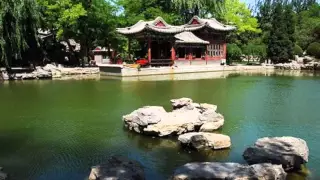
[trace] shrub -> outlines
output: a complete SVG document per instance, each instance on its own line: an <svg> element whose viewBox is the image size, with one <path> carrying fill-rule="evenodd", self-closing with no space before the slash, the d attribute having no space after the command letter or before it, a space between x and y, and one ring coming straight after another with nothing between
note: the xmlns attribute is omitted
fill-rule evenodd
<svg viewBox="0 0 320 180"><path fill-rule="evenodd" d="M244 45L242 48L242 52L247 56L253 56L256 60L256 58L260 60L261 61L262 61L266 58L267 54L266 49L266 45L262 44L253 44L249 43L248 45Z"/></svg>
<svg viewBox="0 0 320 180"><path fill-rule="evenodd" d="M297 55L301 57L302 55L303 57L303 52L302 48L298 45L296 44L294 47L294 55Z"/></svg>
<svg viewBox="0 0 320 180"><path fill-rule="evenodd" d="M234 60L240 61L241 59L242 52L240 48L235 44L228 44L227 47L227 58L230 63L233 59Z"/></svg>
<svg viewBox="0 0 320 180"><path fill-rule="evenodd" d="M320 58L320 43L316 42L313 42L315 43L311 43L308 47L307 50L307 54L313 56L317 57L315 58Z"/></svg>

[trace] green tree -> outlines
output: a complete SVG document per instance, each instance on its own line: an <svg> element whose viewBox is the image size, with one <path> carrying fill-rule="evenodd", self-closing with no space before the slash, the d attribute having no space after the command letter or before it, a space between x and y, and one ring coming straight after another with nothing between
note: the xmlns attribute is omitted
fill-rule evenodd
<svg viewBox="0 0 320 180"><path fill-rule="evenodd" d="M242 51L240 47L239 47L235 44L228 44L227 47L227 60L228 62L226 63L231 64L232 62L233 61L241 61L241 59Z"/></svg>
<svg viewBox="0 0 320 180"><path fill-rule="evenodd" d="M117 8L113 6L108 2L104 0L93 0L92 3L91 7L88 12L88 17L89 37L91 38L89 41L89 46L91 49L95 46L99 45L104 46L108 48L109 57L111 56L110 51L111 47L115 49L120 49L122 48L121 44L123 44L123 38L119 35L116 32L116 28L118 24L118 19L116 15L117 11Z"/></svg>
<svg viewBox="0 0 320 180"><path fill-rule="evenodd" d="M290 44L290 40L288 36L287 30L285 26L286 25L284 15L283 5L279 2L276 6L272 15L272 20L271 25L272 23L272 28L270 32L270 36L268 44L268 57L275 63L284 62L290 59L288 52L288 45Z"/></svg>
<svg viewBox="0 0 320 180"><path fill-rule="evenodd" d="M225 8L222 14L222 19L228 24L232 24L236 25L238 34L245 32L250 32L259 33L262 31L257 27L259 26L258 21L256 18L251 15L251 10L247 7L245 3L240 2L240 0L225 0Z"/></svg>
<svg viewBox="0 0 320 180"><path fill-rule="evenodd" d="M295 38L295 12L294 14L292 5L286 5L285 8L283 16L284 16L284 22L286 30L286 34L289 40L287 40L287 45L286 43L285 47L287 51L287 55L288 53L289 58L293 58L294 54Z"/></svg>
<svg viewBox="0 0 320 180"><path fill-rule="evenodd" d="M175 8L179 10L183 15L184 18L183 18L185 22L188 22L192 17L193 16L197 15L202 17L210 15L217 16L223 11L224 7L224 0L171 0Z"/></svg>
<svg viewBox="0 0 320 180"><path fill-rule="evenodd" d="M262 62L265 60L266 56L266 46L263 44L258 44L250 43L248 44L243 46L242 49L243 54L247 56L248 63L252 56L254 59L258 59L261 63Z"/></svg>
<svg viewBox="0 0 320 180"><path fill-rule="evenodd" d="M79 24L80 22L80 18L87 16L87 12L81 2L74 0L58 0L60 1L52 0L37 0L41 14L41 27L43 30L47 30L54 34L54 39L52 40L53 48L57 49L60 45L59 44L60 41L64 41L68 44L70 52L69 54L70 60L73 64L80 64L80 60L77 52L73 52L73 49L69 43L68 39L73 39L78 42L80 41L80 36L82 35L82 31L80 31L79 27L86 28ZM58 61L55 58L54 61ZM82 50L84 48L81 46Z"/></svg>
<svg viewBox="0 0 320 180"><path fill-rule="evenodd" d="M176 23L180 23L181 16L178 12L174 11L171 1L165 0L119 0L117 3L122 13L120 14L119 21L122 26L130 26L134 24L140 20L152 20L159 16L160 16L165 19L168 23L174 24Z"/></svg>
<svg viewBox="0 0 320 180"><path fill-rule="evenodd" d="M10 74L10 70L13 62L14 61L21 59L21 54L25 51L31 46L31 42L37 46L37 29L39 22L39 15L36 2L33 0L2 0L0 3L0 60L6 67Z"/></svg>
<svg viewBox="0 0 320 180"><path fill-rule="evenodd" d="M300 46L296 44L294 48L294 55L297 55L301 57L303 55L303 51L301 47Z"/></svg>
<svg viewBox="0 0 320 180"><path fill-rule="evenodd" d="M315 43L311 43L308 47L307 50L307 54L313 56L317 57L315 58L320 58L320 43L316 42L313 42Z"/></svg>
<svg viewBox="0 0 320 180"><path fill-rule="evenodd" d="M83 3L76 2L73 0L58 0L60 1L52 0L37 0L42 14L41 19L41 25L43 29L46 29L51 31L55 33L56 37L59 39L65 39L65 36L71 36L67 34L75 34L77 30L77 25L78 21L82 16L86 16L87 13L82 4Z"/></svg>
<svg viewBox="0 0 320 180"><path fill-rule="evenodd" d="M320 6L317 2L308 9L300 12L299 14L300 22L297 23L296 30L296 36L297 44L303 48L304 49L306 49L309 44L316 41L320 42L320 12Z"/></svg>

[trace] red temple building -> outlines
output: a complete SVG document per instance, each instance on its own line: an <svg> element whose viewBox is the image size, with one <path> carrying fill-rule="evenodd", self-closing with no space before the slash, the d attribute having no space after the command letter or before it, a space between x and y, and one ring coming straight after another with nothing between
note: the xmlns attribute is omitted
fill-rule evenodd
<svg viewBox="0 0 320 180"><path fill-rule="evenodd" d="M143 47L140 53L142 58L146 58L151 66L180 65L199 64L219 64L226 61L226 36L228 32L237 29L233 26L225 25L219 22L215 19L204 19L194 16L187 24L179 26L171 25L167 23L160 17L157 18L151 21L143 21L141 20L131 27L121 28L116 29L118 32L128 37L129 41L129 55L131 50L131 39L136 39L141 45Z"/></svg>

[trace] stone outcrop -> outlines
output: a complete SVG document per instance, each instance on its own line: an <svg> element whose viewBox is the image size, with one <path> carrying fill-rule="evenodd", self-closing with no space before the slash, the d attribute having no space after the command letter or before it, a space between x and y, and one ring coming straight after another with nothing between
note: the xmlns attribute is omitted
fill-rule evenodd
<svg viewBox="0 0 320 180"><path fill-rule="evenodd" d="M297 61L293 61L290 63L282 63L276 64L274 65L275 69L288 70L301 70L301 66L302 68L303 64L298 64Z"/></svg>
<svg viewBox="0 0 320 180"><path fill-rule="evenodd" d="M145 180L145 177L143 168L138 162L126 159L127 158L119 157L112 157L109 159L103 164L96 166L93 167L89 176L89 180L102 180L106 179L119 180Z"/></svg>
<svg viewBox="0 0 320 180"><path fill-rule="evenodd" d="M304 65L301 69L304 70L316 70L316 71L320 70L320 62L316 62L312 61Z"/></svg>
<svg viewBox="0 0 320 180"><path fill-rule="evenodd" d="M231 140L229 136L221 134L210 133L200 132L190 132L192 133L187 133L179 136L178 139L182 145L190 147L197 149L202 149L206 148L215 149L222 149L229 148L231 145Z"/></svg>
<svg viewBox="0 0 320 180"><path fill-rule="evenodd" d="M56 66L52 64L47 64L47 65L43 67L37 66L34 71L30 72L16 73L10 74L10 79L17 80L38 79L46 79L57 78L61 78L65 76L79 75L98 74L99 74L99 68L93 67L95 68L66 68L60 65ZM8 80L9 78L8 74L4 72L0 72L0 79Z"/></svg>
<svg viewBox="0 0 320 180"><path fill-rule="evenodd" d="M134 111L127 115L123 116L123 120L126 127L130 130L140 133L150 135L164 137L162 136L176 135L180 135L189 132L199 131L203 125L202 131L206 131L213 130L220 128L224 123L224 117L220 114L216 112L217 106L209 104L203 104L193 103L192 99L186 98L182 98L180 99L175 99L171 100L172 105L174 110L171 112L166 112L163 107L155 106L147 106Z"/></svg>
<svg viewBox="0 0 320 180"><path fill-rule="evenodd" d="M275 137L271 138L265 137L267 138L262 138L257 140L253 146L246 149L243 155L244 159L250 164L266 163L279 164L283 166L286 171L296 170L300 170L301 165L308 162L309 150L306 142L300 138L290 137Z"/></svg>
<svg viewBox="0 0 320 180"><path fill-rule="evenodd" d="M5 71L1 71L0 69L0 81L2 81L9 80L9 76L7 72Z"/></svg>
<svg viewBox="0 0 320 180"><path fill-rule="evenodd" d="M6 180L7 178L7 174L2 171L2 169L4 168L0 167L0 180Z"/></svg>
<svg viewBox="0 0 320 180"><path fill-rule="evenodd" d="M281 180L285 180L286 176L285 172L280 165L263 164L251 165L252 166L247 165L243 165L236 163L230 163L208 162L201 163L189 163L184 165L180 167L175 170L171 180L208 180L212 179L219 180L239 180L256 179Z"/></svg>

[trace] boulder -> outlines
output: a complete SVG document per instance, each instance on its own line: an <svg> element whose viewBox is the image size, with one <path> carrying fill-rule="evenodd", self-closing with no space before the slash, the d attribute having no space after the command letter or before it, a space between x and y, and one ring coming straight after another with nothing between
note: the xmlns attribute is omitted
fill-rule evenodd
<svg viewBox="0 0 320 180"><path fill-rule="evenodd" d="M59 66L61 67L58 67L52 64L48 64L46 65L42 68L46 71L51 72L52 78L61 78L62 76L61 69L59 69L64 67Z"/></svg>
<svg viewBox="0 0 320 180"><path fill-rule="evenodd" d="M224 119L223 121L221 120L222 121L214 122L209 122L205 123L201 126L199 131L202 132L212 132L218 129L223 126Z"/></svg>
<svg viewBox="0 0 320 180"><path fill-rule="evenodd" d="M259 179L278 180L283 180L286 178L286 174L281 166L277 165L265 164L253 165L251 166L247 165L243 165L236 163L230 163L208 162L204 162L202 163L189 163L182 166L176 169L171 179L174 180L209 180L213 179L218 180L226 180L224 179L233 180Z"/></svg>
<svg viewBox="0 0 320 180"><path fill-rule="evenodd" d="M229 174L226 180L282 180L286 179L286 174L281 165L273 165L268 163L264 164L257 164L249 166L244 166L236 170Z"/></svg>
<svg viewBox="0 0 320 180"><path fill-rule="evenodd" d="M4 168L0 167L0 180L6 180L7 178L7 174L3 172L2 173L2 169Z"/></svg>
<svg viewBox="0 0 320 180"><path fill-rule="evenodd" d="M32 74L38 79L49 78L53 77L52 76L51 72L47 71L43 69L41 68L43 67L37 66L35 70L35 71L32 72Z"/></svg>
<svg viewBox="0 0 320 180"><path fill-rule="evenodd" d="M284 170L288 171L295 170L301 170L301 165L308 162L309 150L306 142L300 138L290 137L277 137L269 138L267 137L259 139L255 142L254 146L247 148L243 154L244 159L250 164L267 163L278 164L283 166Z"/></svg>
<svg viewBox="0 0 320 180"><path fill-rule="evenodd" d="M192 99L186 98L178 99L171 100L172 105L174 110L171 112L166 112L163 107L155 106L147 106L138 109L127 115L123 116L124 125L130 130L140 133L155 136L160 136L160 137L172 135L180 135L189 132L199 131L199 128L203 126L202 131L208 131L214 129L220 128L224 123L224 117L220 114L216 112L217 107L214 105L193 103ZM205 126L202 125L206 124Z"/></svg>
<svg viewBox="0 0 320 180"><path fill-rule="evenodd" d="M0 71L0 80L9 80L9 76L7 72L5 71Z"/></svg>
<svg viewBox="0 0 320 180"><path fill-rule="evenodd" d="M189 105L193 103L193 100L189 98L181 98L179 99L172 99L171 102L173 109L178 109Z"/></svg>
<svg viewBox="0 0 320 180"><path fill-rule="evenodd" d="M112 157L109 159L103 164L96 166L93 167L89 176L89 180L144 180L145 178L144 172L143 168L138 162L126 159L127 158L119 157Z"/></svg>
<svg viewBox="0 0 320 180"><path fill-rule="evenodd" d="M192 133L187 133L179 136L178 139L182 145L188 146L197 149L209 148L212 149L222 149L229 148L231 145L231 141L230 137L222 134L209 133L201 132L190 132Z"/></svg>
<svg viewBox="0 0 320 180"><path fill-rule="evenodd" d="M310 56L306 56L302 57L304 62L306 63L311 62L315 60L315 58Z"/></svg>
<svg viewBox="0 0 320 180"><path fill-rule="evenodd" d="M200 109L204 111L209 110L211 110L215 112L216 110L217 112L217 106L212 104L202 103L200 105Z"/></svg>

